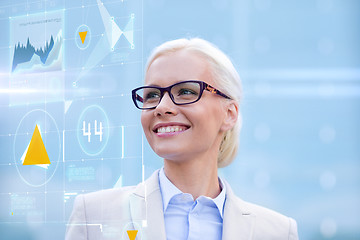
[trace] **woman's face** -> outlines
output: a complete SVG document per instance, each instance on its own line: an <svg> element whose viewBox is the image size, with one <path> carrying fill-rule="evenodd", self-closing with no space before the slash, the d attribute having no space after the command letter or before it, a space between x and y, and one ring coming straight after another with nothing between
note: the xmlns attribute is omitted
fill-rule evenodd
<svg viewBox="0 0 360 240"><path fill-rule="evenodd" d="M150 145L157 155L168 160L177 161L185 161L193 159L200 156L213 156L217 157L219 146L222 139L223 132L226 130L224 126L224 121L226 114L225 99L220 96L205 91L199 101L188 105L175 105L166 92L158 106L154 109L148 110L143 110L141 116L141 121L145 135ZM210 69L205 59L193 53L185 50L180 51L161 56L153 61L146 74L145 81L146 85L154 85L162 87L167 87L178 82L188 80L200 80L218 88L211 75ZM157 132L169 127L172 132Z"/></svg>

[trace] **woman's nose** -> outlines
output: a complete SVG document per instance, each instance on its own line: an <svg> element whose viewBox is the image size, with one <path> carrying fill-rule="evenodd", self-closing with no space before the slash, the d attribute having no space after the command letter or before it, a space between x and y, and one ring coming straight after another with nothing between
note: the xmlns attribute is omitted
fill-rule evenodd
<svg viewBox="0 0 360 240"><path fill-rule="evenodd" d="M169 93L167 92L165 92L162 98L159 103L155 109L155 116L159 115L168 114L177 114L176 107L176 106L170 97Z"/></svg>

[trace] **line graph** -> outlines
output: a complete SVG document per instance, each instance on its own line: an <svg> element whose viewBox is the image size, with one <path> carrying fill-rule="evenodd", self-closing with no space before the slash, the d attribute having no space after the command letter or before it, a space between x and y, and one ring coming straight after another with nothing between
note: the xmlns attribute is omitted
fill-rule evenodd
<svg viewBox="0 0 360 240"><path fill-rule="evenodd" d="M50 12L14 17L10 19L10 26L13 31L10 34L10 45L12 49L10 53L12 62L11 69L11 74L22 73L29 73L53 71L62 71L63 51L63 37L62 22L63 20L62 11L56 11L54 12Z"/></svg>
<svg viewBox="0 0 360 240"><path fill-rule="evenodd" d="M49 11L13 17L9 18L10 30L10 37L9 66L8 70L10 74L9 83L10 89L19 91L20 90L30 89L34 93L25 95L14 94L10 96L10 105L17 105L44 102L52 102L64 99L64 93L63 89L64 85L64 74L63 70L64 50L64 10L57 10L55 11Z"/></svg>
<svg viewBox="0 0 360 240"><path fill-rule="evenodd" d="M43 67L43 70L52 70L47 67L50 66L59 59L61 46L62 45L62 41L61 30L56 37L55 41L51 34L50 40L46 42L44 47L36 48L32 45L28 37L26 45L20 44L20 41L16 46L15 44L14 53L12 67L12 72L18 69L29 69L37 65Z"/></svg>

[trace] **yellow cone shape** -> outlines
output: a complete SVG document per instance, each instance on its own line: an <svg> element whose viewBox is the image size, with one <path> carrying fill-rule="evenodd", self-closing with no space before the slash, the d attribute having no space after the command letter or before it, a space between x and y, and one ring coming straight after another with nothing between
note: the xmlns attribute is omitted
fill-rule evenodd
<svg viewBox="0 0 360 240"><path fill-rule="evenodd" d="M128 234L130 240L135 240L136 236L137 236L138 230L127 230L127 234Z"/></svg>
<svg viewBox="0 0 360 240"><path fill-rule="evenodd" d="M36 126L30 142L29 147L24 160L23 165L31 165L46 164L50 164L50 161L48 155L41 137L39 129L37 125Z"/></svg>
<svg viewBox="0 0 360 240"><path fill-rule="evenodd" d="M79 32L80 38L81 38L82 44L84 44L87 33L87 31L83 31L85 32Z"/></svg>

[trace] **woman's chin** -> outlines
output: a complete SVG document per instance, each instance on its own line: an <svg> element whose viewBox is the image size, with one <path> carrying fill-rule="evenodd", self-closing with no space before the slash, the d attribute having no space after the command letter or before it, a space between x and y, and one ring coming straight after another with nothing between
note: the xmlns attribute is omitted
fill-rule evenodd
<svg viewBox="0 0 360 240"><path fill-rule="evenodd" d="M173 146L175 147L170 146L164 147L160 147L158 146L157 148L153 149L156 154L162 158L169 160L178 161L180 161L180 159L184 159L186 150L184 149L179 148L179 146Z"/></svg>

